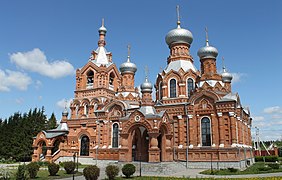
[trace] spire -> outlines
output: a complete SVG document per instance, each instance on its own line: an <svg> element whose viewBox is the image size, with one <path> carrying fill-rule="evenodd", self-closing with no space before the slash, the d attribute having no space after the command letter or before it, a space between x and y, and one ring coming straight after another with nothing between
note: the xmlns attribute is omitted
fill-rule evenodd
<svg viewBox="0 0 282 180"><path fill-rule="evenodd" d="M209 46L208 33L208 29L209 28L205 27L206 37L206 46Z"/></svg>
<svg viewBox="0 0 282 180"><path fill-rule="evenodd" d="M222 62L223 72L226 72L226 69L224 63L224 57L222 57Z"/></svg>
<svg viewBox="0 0 282 180"><path fill-rule="evenodd" d="M177 16L177 27L180 28L181 28L180 25L181 24L180 19L179 6L179 5L176 6Z"/></svg>
<svg viewBox="0 0 282 180"><path fill-rule="evenodd" d="M127 58L127 62L130 62L130 51L131 47L129 43L127 46L128 54Z"/></svg>
<svg viewBox="0 0 282 180"><path fill-rule="evenodd" d="M145 73L145 82L148 82L148 78L149 70L147 64L144 69Z"/></svg>
<svg viewBox="0 0 282 180"><path fill-rule="evenodd" d="M99 33L99 38L98 45L99 47L103 46L104 47L106 45L105 38L107 30L104 26L104 17L102 20L102 25L99 29L98 31Z"/></svg>

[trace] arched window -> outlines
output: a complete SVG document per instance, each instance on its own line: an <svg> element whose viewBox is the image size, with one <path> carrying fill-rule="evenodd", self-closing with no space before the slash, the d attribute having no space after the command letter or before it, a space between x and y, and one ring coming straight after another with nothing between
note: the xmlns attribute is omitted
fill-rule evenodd
<svg viewBox="0 0 282 180"><path fill-rule="evenodd" d="M191 92L194 88L194 83L193 79L189 78L187 81L187 89L188 97L190 97Z"/></svg>
<svg viewBox="0 0 282 180"><path fill-rule="evenodd" d="M211 139L210 124L210 119L206 117L204 117L201 121L201 128L202 142L202 146L211 146Z"/></svg>
<svg viewBox="0 0 282 180"><path fill-rule="evenodd" d="M110 73L109 80L109 84L112 85L113 85L114 80L115 76L114 73Z"/></svg>
<svg viewBox="0 0 282 180"><path fill-rule="evenodd" d="M88 104L85 104L84 107L84 115L88 116L89 112L89 108Z"/></svg>
<svg viewBox="0 0 282 180"><path fill-rule="evenodd" d="M176 80L175 79L171 79L170 82L170 98L175 98L176 96Z"/></svg>
<svg viewBox="0 0 282 180"><path fill-rule="evenodd" d="M93 83L94 79L93 81L94 77L94 74L92 70L91 70L87 72L87 88L92 88L93 87Z"/></svg>
<svg viewBox="0 0 282 180"><path fill-rule="evenodd" d="M159 99L160 101L163 97L163 95L162 84L164 83L160 82L159 85Z"/></svg>
<svg viewBox="0 0 282 180"><path fill-rule="evenodd" d="M118 133L119 129L118 131L119 128L117 123L114 123L113 126L112 143L112 147L114 148L118 148Z"/></svg>
<svg viewBox="0 0 282 180"><path fill-rule="evenodd" d="M79 112L79 105L76 105L75 109L75 113L77 119L78 118Z"/></svg>
<svg viewBox="0 0 282 180"><path fill-rule="evenodd" d="M82 136L81 141L80 155L83 156L89 156L89 140L88 136L84 135L86 136Z"/></svg>

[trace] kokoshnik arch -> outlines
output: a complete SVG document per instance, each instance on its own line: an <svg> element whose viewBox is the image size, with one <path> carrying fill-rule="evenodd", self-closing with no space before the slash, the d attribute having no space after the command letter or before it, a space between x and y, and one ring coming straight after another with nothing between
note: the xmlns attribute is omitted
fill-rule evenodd
<svg viewBox="0 0 282 180"><path fill-rule="evenodd" d="M156 100L151 99L153 86L149 81L147 76L140 87L141 91L134 85L134 77L138 67L130 61L130 52L126 61L118 69L112 59L112 53L107 51L105 38L107 30L103 22L99 30L98 48L92 52L90 57L84 66L76 70L76 86L73 100L70 106L70 118L67 110L63 111L61 122L57 128L40 132L34 139L33 145L34 151L32 159L36 161L42 160L51 161L60 161L66 157L72 157L75 152L80 157L102 160L135 161L155 162L188 160L191 167L209 167L210 161L217 162L222 166L240 167L242 163L253 162L251 143L251 133L250 129L252 121L249 109L242 106L239 95L231 90L232 75L223 66L223 73L219 74L217 70L216 59L218 52L216 48L210 45L206 30L206 44L197 51L201 65L200 70L195 67L193 58L190 53L190 49L193 39L193 35L189 30L182 28L178 17L177 27L168 32L165 39L170 51L165 69L159 73L154 86L156 90Z"/></svg>

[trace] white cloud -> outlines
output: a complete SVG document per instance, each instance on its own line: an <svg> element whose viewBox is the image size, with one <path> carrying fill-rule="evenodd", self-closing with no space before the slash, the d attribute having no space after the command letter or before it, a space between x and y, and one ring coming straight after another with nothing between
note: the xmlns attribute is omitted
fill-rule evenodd
<svg viewBox="0 0 282 180"><path fill-rule="evenodd" d="M255 121L263 121L265 118L262 116L254 116L253 119Z"/></svg>
<svg viewBox="0 0 282 180"><path fill-rule="evenodd" d="M57 60L52 62L48 62L47 58L44 53L40 49L36 48L31 51L25 52L19 52L11 54L10 57L11 62L16 64L19 67L23 69L38 73L45 76L53 78L58 78L70 75L72 75L75 73L74 68L70 63L64 60Z"/></svg>
<svg viewBox="0 0 282 180"><path fill-rule="evenodd" d="M241 79L247 75L243 73L231 73L233 77L232 82L233 83L239 82L243 80Z"/></svg>
<svg viewBox="0 0 282 180"><path fill-rule="evenodd" d="M18 98L15 100L17 104L23 104L24 103L24 99L22 98Z"/></svg>
<svg viewBox="0 0 282 180"><path fill-rule="evenodd" d="M36 80L35 83L35 88L38 89L42 86L42 82L38 80Z"/></svg>
<svg viewBox="0 0 282 180"><path fill-rule="evenodd" d="M263 112L269 114L282 113L282 108L279 106L272 106L274 107L269 107L264 109Z"/></svg>
<svg viewBox="0 0 282 180"><path fill-rule="evenodd" d="M67 99L69 100L66 99L62 99L60 100L56 103L57 107L59 107L61 109L65 109L65 107L69 108L70 106L70 102L71 104L72 99Z"/></svg>
<svg viewBox="0 0 282 180"><path fill-rule="evenodd" d="M4 71L0 69L0 91L10 91L10 88L13 87L14 87L20 90L27 90L28 86L32 83L32 79L27 75L24 73L16 71L6 70Z"/></svg>

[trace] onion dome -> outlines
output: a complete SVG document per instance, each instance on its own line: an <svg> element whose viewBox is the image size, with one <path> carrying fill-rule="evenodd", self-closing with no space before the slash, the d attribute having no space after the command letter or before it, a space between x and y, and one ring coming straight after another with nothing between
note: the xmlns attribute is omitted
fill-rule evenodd
<svg viewBox="0 0 282 180"><path fill-rule="evenodd" d="M66 106L63 112L62 111L62 116L68 117L66 116L68 116L68 112Z"/></svg>
<svg viewBox="0 0 282 180"><path fill-rule="evenodd" d="M99 34L106 34L107 30L104 26L104 19L102 19L102 25L99 29L99 31L98 29Z"/></svg>
<svg viewBox="0 0 282 180"><path fill-rule="evenodd" d="M168 46L172 45L170 44L180 43L184 43L190 45L192 44L193 40L193 36L191 32L189 30L181 28L180 25L180 21L178 21L177 24L177 28L172 30L168 32L165 38L165 40Z"/></svg>
<svg viewBox="0 0 282 180"><path fill-rule="evenodd" d="M141 85L141 90L142 94L143 92L147 92L151 93L152 91L153 85L149 82L147 76L145 79L145 83L144 81Z"/></svg>
<svg viewBox="0 0 282 180"><path fill-rule="evenodd" d="M206 28L206 46L203 47L198 50L197 54L200 58L201 59L209 58L216 59L216 58L218 54L218 50L214 47L209 45L207 30Z"/></svg>
<svg viewBox="0 0 282 180"><path fill-rule="evenodd" d="M232 74L227 72L224 66L223 69L223 73L221 74L222 76L222 81L225 83L231 83L231 82L233 78Z"/></svg>
<svg viewBox="0 0 282 180"><path fill-rule="evenodd" d="M122 64L121 64L120 68L119 68L122 74L125 73L135 73L137 71L137 67L134 63L130 62L130 46L128 46L128 55L127 62L125 62Z"/></svg>

